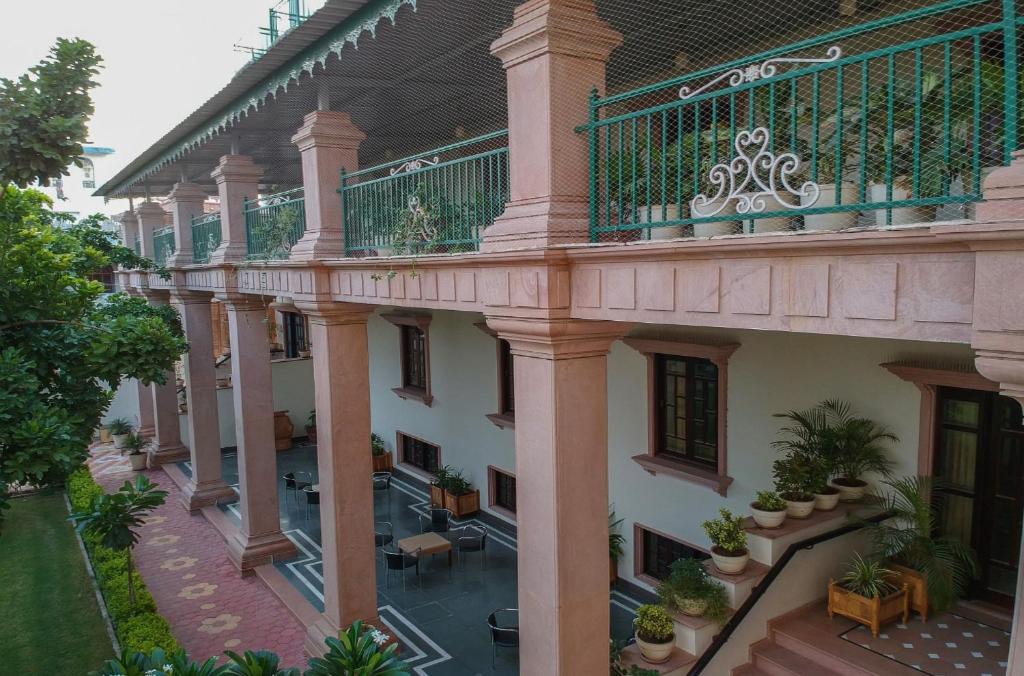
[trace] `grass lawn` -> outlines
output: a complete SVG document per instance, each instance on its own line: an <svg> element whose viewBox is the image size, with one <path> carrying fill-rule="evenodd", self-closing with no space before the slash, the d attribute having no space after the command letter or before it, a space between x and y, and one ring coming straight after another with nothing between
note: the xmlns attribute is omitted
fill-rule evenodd
<svg viewBox="0 0 1024 676"><path fill-rule="evenodd" d="M84 674L97 668L114 653L101 616L87 568L70 522L62 493L50 491L12 500L0 536L0 625L3 629L0 639L0 662L4 674Z"/></svg>

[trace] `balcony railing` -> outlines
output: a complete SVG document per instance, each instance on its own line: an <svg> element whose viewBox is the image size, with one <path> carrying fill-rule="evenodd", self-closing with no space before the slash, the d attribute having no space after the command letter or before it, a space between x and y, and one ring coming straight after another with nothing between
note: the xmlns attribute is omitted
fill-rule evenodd
<svg viewBox="0 0 1024 676"><path fill-rule="evenodd" d="M305 22L311 16L306 10L304 0L281 0L268 10L268 22L266 26L259 28L259 33L264 37L264 47L255 47L238 44L234 45L236 50L249 53L252 60L256 60L260 58L286 33Z"/></svg>
<svg viewBox="0 0 1024 676"><path fill-rule="evenodd" d="M153 236L154 258L154 262L161 266L165 264L167 259L175 250L175 240L173 227L166 227L154 231Z"/></svg>
<svg viewBox="0 0 1024 676"><path fill-rule="evenodd" d="M990 169L1009 162L1022 120L1018 94L1024 85L1018 66L1017 30L1022 21L1011 0L951 0L832 32L617 95L591 98L589 123L579 129L590 136L590 233L593 241L716 235L796 229L837 230L853 227L883 227L935 220L937 213L962 217L966 204L980 200L982 180ZM884 35L916 36L912 40L877 48Z"/></svg>
<svg viewBox="0 0 1024 676"><path fill-rule="evenodd" d="M284 259L288 257L291 248L302 236L305 230L305 214L303 189L301 187L245 201L244 209L247 237L248 254L250 258Z"/></svg>
<svg viewBox="0 0 1024 676"><path fill-rule="evenodd" d="M193 260L197 263L204 263L208 261L210 254L221 244L221 218L218 212L193 217L191 221L193 249Z"/></svg>
<svg viewBox="0 0 1024 676"><path fill-rule="evenodd" d="M477 249L484 229L503 211L509 196L507 129L392 162L342 175L343 223L347 254L351 256L466 252Z"/></svg>

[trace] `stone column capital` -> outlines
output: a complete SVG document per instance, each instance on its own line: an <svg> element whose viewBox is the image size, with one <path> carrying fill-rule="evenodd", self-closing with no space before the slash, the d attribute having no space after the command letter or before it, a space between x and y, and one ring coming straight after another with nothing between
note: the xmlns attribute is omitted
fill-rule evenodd
<svg viewBox="0 0 1024 676"><path fill-rule="evenodd" d="M170 300L172 304L182 305L205 304L210 304L213 300L213 294L209 292L204 292L194 291L184 288L174 288L171 292Z"/></svg>
<svg viewBox="0 0 1024 676"><path fill-rule="evenodd" d="M197 184L188 182L175 183L168 195L169 202L197 202L202 203L206 201L207 197L207 192L203 187Z"/></svg>
<svg viewBox="0 0 1024 676"><path fill-rule="evenodd" d="M340 149L354 150L358 148L362 141L366 139L366 134L356 126L348 113L340 111L318 110L307 114L303 119L303 123L290 140L297 145L300 152L316 147L328 147Z"/></svg>
<svg viewBox="0 0 1024 676"><path fill-rule="evenodd" d="M146 201L137 205L135 212L139 221L148 222L158 220L161 226L166 213L163 207L157 203L152 201Z"/></svg>
<svg viewBox="0 0 1024 676"><path fill-rule="evenodd" d="M369 316L374 313L376 307L369 305L328 301L297 301L294 306L303 314L309 318L310 323L327 326L354 324L365 324Z"/></svg>
<svg viewBox="0 0 1024 676"><path fill-rule="evenodd" d="M633 326L629 323L607 321L489 316L485 319L489 328L497 332L499 337L509 342L513 354L556 360L571 359L606 355L615 341L621 339Z"/></svg>
<svg viewBox="0 0 1024 676"><path fill-rule="evenodd" d="M1024 335L1005 332L981 332L974 333L971 343L975 351L975 368L982 376L999 384L1001 394L1015 399L1024 405Z"/></svg>
<svg viewBox="0 0 1024 676"><path fill-rule="evenodd" d="M224 304L225 308L231 311L241 312L258 310L265 311L269 304L262 295L246 294L235 292L219 292L214 295L217 300Z"/></svg>
<svg viewBox="0 0 1024 676"><path fill-rule="evenodd" d="M515 8L513 22L491 46L491 53L501 59L505 68L545 55L556 54L604 63L615 48L622 44L623 36L598 17L594 0L530 0Z"/></svg>
<svg viewBox="0 0 1024 676"><path fill-rule="evenodd" d="M251 157L243 155L233 155L229 154L221 157L218 164L211 172L211 176L218 185L225 183L242 182L250 183L257 182L262 178L263 169L256 164ZM249 197L256 197L255 194Z"/></svg>
<svg viewBox="0 0 1024 676"><path fill-rule="evenodd" d="M976 205L976 222L994 222L1012 220L1024 221L1024 149L1012 153L1011 165L1000 167L991 172L984 182L983 189L984 200Z"/></svg>

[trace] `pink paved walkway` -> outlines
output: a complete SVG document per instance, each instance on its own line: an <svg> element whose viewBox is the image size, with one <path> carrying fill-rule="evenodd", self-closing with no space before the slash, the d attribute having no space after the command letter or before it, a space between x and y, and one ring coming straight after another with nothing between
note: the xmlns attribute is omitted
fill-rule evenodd
<svg viewBox="0 0 1024 676"><path fill-rule="evenodd" d="M304 628L263 582L256 575L242 578L229 560L223 538L202 515L191 516L180 504L180 490L161 469L144 473L169 494L164 505L157 509L142 529L135 553L137 565L157 604L159 612L168 620L177 639L194 660L203 660L229 649L239 652L261 649L274 651L282 657L282 666L306 667L303 652ZM121 458L108 444L94 447L89 463L92 473L106 490L115 490L133 475L125 457Z"/></svg>

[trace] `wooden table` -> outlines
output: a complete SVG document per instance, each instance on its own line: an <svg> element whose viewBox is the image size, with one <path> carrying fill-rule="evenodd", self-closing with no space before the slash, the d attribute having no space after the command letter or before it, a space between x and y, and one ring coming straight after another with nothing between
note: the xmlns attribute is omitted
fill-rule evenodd
<svg viewBox="0 0 1024 676"><path fill-rule="evenodd" d="M399 540L397 544L400 551L404 553L411 553L420 550L421 555L442 553L447 551L449 568L452 564L452 546L450 541L437 533L429 532Z"/></svg>

